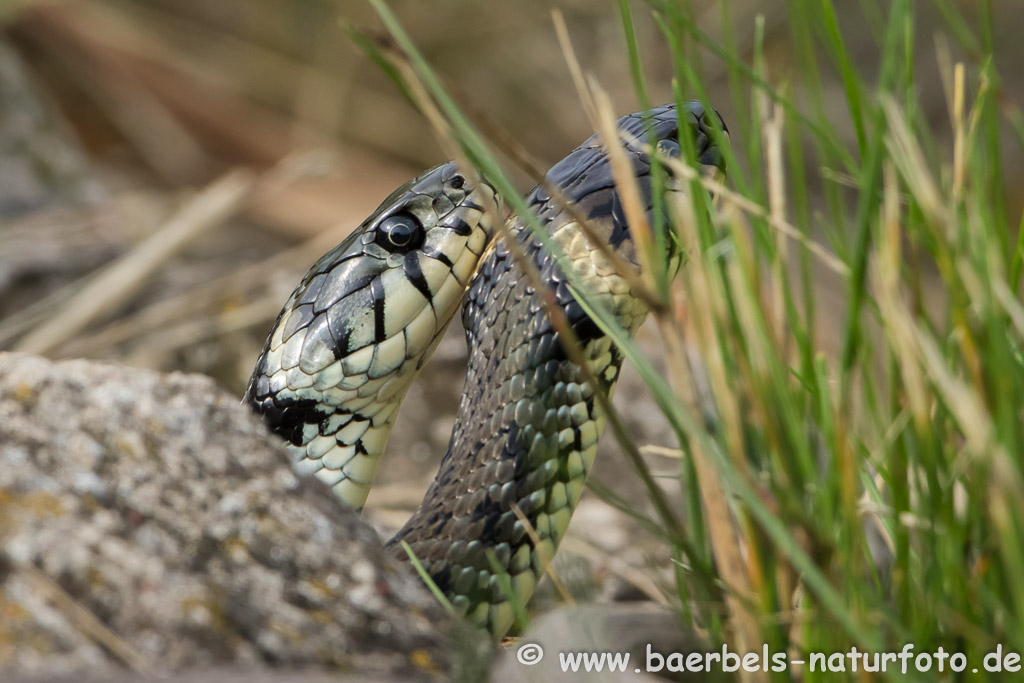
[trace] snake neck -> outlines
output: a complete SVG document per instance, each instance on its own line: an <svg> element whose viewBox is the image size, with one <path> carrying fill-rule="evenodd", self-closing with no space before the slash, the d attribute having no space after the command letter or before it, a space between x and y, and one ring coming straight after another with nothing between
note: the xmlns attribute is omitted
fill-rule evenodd
<svg viewBox="0 0 1024 683"><path fill-rule="evenodd" d="M419 354L405 360L396 371L375 379L366 379L358 372L361 361L358 353L354 354L344 377L317 377L318 382L334 384L325 388L307 414L314 410L321 415L330 415L318 422L318 434L293 447L297 452L293 467L301 474L312 474L328 485L343 502L360 511L364 506L391 433L396 415L405 396L424 365L424 358L430 357L443 337L449 319L434 336L431 343Z"/></svg>
<svg viewBox="0 0 1024 683"><path fill-rule="evenodd" d="M451 319L439 324L431 311L428 322L439 331L427 337L430 342L416 349L401 348L407 355L387 350L384 345L368 346L337 361L315 375L292 371L288 376L289 387L261 406L264 412L273 411L272 429L288 440L293 466L299 474L313 476L328 485L345 504L358 510L364 506L389 438L400 405L427 358L433 353ZM287 348L283 338L284 325L278 324L267 343L267 347L254 376L267 376L266 367L280 367ZM374 373L375 367L383 362L396 367L387 373ZM250 383L247 398L254 393L254 383ZM282 382L284 373L278 372L274 379Z"/></svg>
<svg viewBox="0 0 1024 683"><path fill-rule="evenodd" d="M536 291L503 239L484 257L462 309L469 351L465 386L454 430L438 474L417 511L389 544L398 557L406 556L399 543L405 541L439 587L471 619L501 636L511 627L516 612L511 600L525 605L556 551L583 490L606 418L596 392L614 390L623 358L576 298L564 271L519 219L514 219L509 235L538 272L545 291ZM588 300L603 305L629 333L635 332L646 316L647 308L572 216L586 216L592 233L639 272L633 242L607 157L595 136L553 167L547 176L576 207L571 216L540 187L526 199L534 214L563 249L573 273L587 283ZM634 135L642 135L647 118L653 121L652 135L662 140L674 137L677 124L675 108L663 106L644 115L625 116L618 125ZM582 365L570 360L559 334L551 324L544 302L552 300L561 308L581 347ZM652 211L650 161L646 154L631 148L627 153L646 211Z"/></svg>
<svg viewBox="0 0 1024 683"><path fill-rule="evenodd" d="M590 377L597 378L611 394L618 378L622 356L577 303L564 274L520 224L513 231L527 257L533 261L551 292L536 292L521 273L510 251L501 243L484 262L462 311L469 347L467 378L455 428L439 472L419 509L390 543L392 547L405 540L442 590L473 620L502 635L511 626L515 612L496 575L489 554L509 578L517 600L527 601L564 535L592 465L606 419ZM574 223L566 220L551 235L560 242L576 273L592 284L592 297L614 314L620 324L632 333L642 322L648 311L600 251L593 249ZM547 316L542 299L551 293L564 312L580 344L586 370L570 360Z"/></svg>

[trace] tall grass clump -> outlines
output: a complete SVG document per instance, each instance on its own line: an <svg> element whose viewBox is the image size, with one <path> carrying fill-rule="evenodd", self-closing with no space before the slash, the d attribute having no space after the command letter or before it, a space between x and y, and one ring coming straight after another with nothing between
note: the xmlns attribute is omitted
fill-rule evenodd
<svg viewBox="0 0 1024 683"><path fill-rule="evenodd" d="M870 70L853 59L832 2L790 1L787 25L799 60L791 74L767 73L760 22L752 45L737 45L728 27L719 41L702 31L686 2L619 0L625 48L635 81L638 109L651 105L633 30L634 15L652 16L674 60L676 100L708 99L704 71L710 59L725 65L733 98L725 151L730 175L724 184L696 173L685 161L670 162L661 180L643 284L667 353L669 372L665 377L599 306L590 302L591 313L636 367L676 432L681 453L678 485L687 513L679 517L651 483L652 504L630 510L663 538L675 566L679 619L706 637L711 648L786 654L786 670L744 672L750 680L863 678L1000 680L1006 673L986 671L993 651L1024 652L1024 494L1021 449L1024 445L1024 307L1021 303L1022 234L1006 198L1002 155L1023 141L1020 109L999 88L999 66L992 57L994 12L991 2L979 2L975 27L947 0L933 0L948 25L948 38L936 41L942 84L917 82L915 4L907 0L859 3L874 30L878 59ZM394 74L467 159L494 181L517 213L527 209L493 157L492 147L423 61L383 3L374 3L403 53ZM863 674L866 661L840 656L845 672L810 670L812 653L899 652L912 651L906 674L901 659L888 661L885 672ZM933 134L916 100L923 87L945 89L950 135ZM598 84L577 70L578 87L596 128L608 130L612 110ZM611 425L642 476L652 482L636 448L612 418ZM844 115L826 97L825 80L839 82ZM675 277L667 265L674 244L685 260ZM834 282L838 296L824 304L820 295L824 281ZM558 24L571 64L571 31ZM729 27L730 2L720 1L724 26ZM586 300L586 282L574 282Z"/></svg>

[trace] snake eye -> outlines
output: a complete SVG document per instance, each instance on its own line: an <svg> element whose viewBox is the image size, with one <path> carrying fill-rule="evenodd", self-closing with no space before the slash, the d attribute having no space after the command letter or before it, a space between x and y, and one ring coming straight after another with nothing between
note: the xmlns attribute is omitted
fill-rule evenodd
<svg viewBox="0 0 1024 683"><path fill-rule="evenodd" d="M379 225L376 232L376 242L389 251L403 253L411 250L422 244L424 236L423 227L417 219L408 213L398 213L384 219Z"/></svg>
<svg viewBox="0 0 1024 683"><path fill-rule="evenodd" d="M673 158L679 158L681 155L681 149L679 144L677 141L670 139L662 139L657 144L657 151L662 155Z"/></svg>
<svg viewBox="0 0 1024 683"><path fill-rule="evenodd" d="M449 181L450 186L454 189L462 189L465 183L465 179L461 175L455 174Z"/></svg>

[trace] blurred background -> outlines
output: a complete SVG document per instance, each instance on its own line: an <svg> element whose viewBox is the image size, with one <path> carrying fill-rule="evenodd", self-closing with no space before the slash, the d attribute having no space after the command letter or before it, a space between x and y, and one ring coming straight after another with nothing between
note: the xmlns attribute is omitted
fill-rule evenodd
<svg viewBox="0 0 1024 683"><path fill-rule="evenodd" d="M0 4L0 346L49 356L100 358L161 370L205 373L241 397L259 350L283 302L312 262L351 231L399 184L446 158L428 124L348 35L347 26L385 36L370 6L350 0L84 0L60 2L9 0ZM638 110L618 7L610 0L491 2L397 0L390 5L432 64L445 75L461 101L505 129L546 166L557 161L591 133L557 42L550 13L555 6L563 12L580 62L608 90L620 115ZM384 533L401 523L418 501L444 450L456 408L466 352L457 322L404 405L367 512ZM648 556L626 521L591 495L583 503L560 561L570 577L574 561L599 582L585 590L657 596L659 589L632 569L666 560ZM730 40L752 55L756 15L763 15L767 77L775 84L800 78L787 19L802 3L777 0L693 2L697 26L715 40ZM922 87L916 100L941 151L950 137L947 95L938 76L941 53L977 66L940 7L953 5L972 23L974 2L919 3L919 40L911 58ZM647 448L653 470L675 473L672 433L628 369L615 397L632 435ZM1024 81L1020 61L1024 2L997 0L994 31L1004 97L1016 102ZM867 3L835 2L844 41L862 73L876 73L883 18ZM640 2L632 4L651 99L658 104L672 99L670 52L650 14ZM699 64L711 101L733 127L752 105L729 90L727 65L706 52ZM627 499L636 485L610 437L605 437L595 474ZM841 133L853 140L838 70L822 53L825 105ZM1016 217L1024 201L1024 163L1016 147L1007 150L1005 185ZM822 324L828 329L829 295L842 284L820 273ZM811 195L836 178L807 158ZM655 334L640 332L657 357ZM736 150L749 172L759 167ZM518 174L524 192L531 180Z"/></svg>

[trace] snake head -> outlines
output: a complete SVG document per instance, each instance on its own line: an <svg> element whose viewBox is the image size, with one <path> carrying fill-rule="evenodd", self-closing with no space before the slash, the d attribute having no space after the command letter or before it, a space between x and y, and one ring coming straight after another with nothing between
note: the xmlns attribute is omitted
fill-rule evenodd
<svg viewBox="0 0 1024 683"><path fill-rule="evenodd" d="M720 147L717 143L716 133L728 139L728 129L721 115L713 108L708 112L700 101L689 101L683 105L682 114L676 119L682 119L685 125L685 130L689 133L696 161L706 175L716 176L724 174L726 170L726 163ZM681 138L670 133L659 138L656 147L658 153L675 158L682 157ZM665 108L657 108L654 112Z"/></svg>
<svg viewBox="0 0 1024 683"><path fill-rule="evenodd" d="M704 173L715 175L725 172L725 161L717 141L728 132L724 122L716 110L705 108L700 102L692 101L684 104L681 111L672 103L622 117L617 122L626 159L636 180L644 210L650 213L653 209L652 162L651 146L658 154L679 158L682 154L681 135L689 135L696 162ZM599 136L594 134L565 158L550 169L546 177L548 182L559 187L566 198L580 209L599 235L603 235L614 250L623 250L624 258L635 263L635 257L626 214L612 171L612 164ZM562 208L542 187L536 187L528 198L540 218L558 223L556 216Z"/></svg>
<svg viewBox="0 0 1024 683"><path fill-rule="evenodd" d="M424 173L393 192L361 226L313 265L284 306L255 368L245 398L263 417L272 430L290 442L298 471L315 474L355 507L361 506L388 434L396 407L455 313L480 259L492 237L498 210L496 191L483 180L462 172L451 161Z"/></svg>

